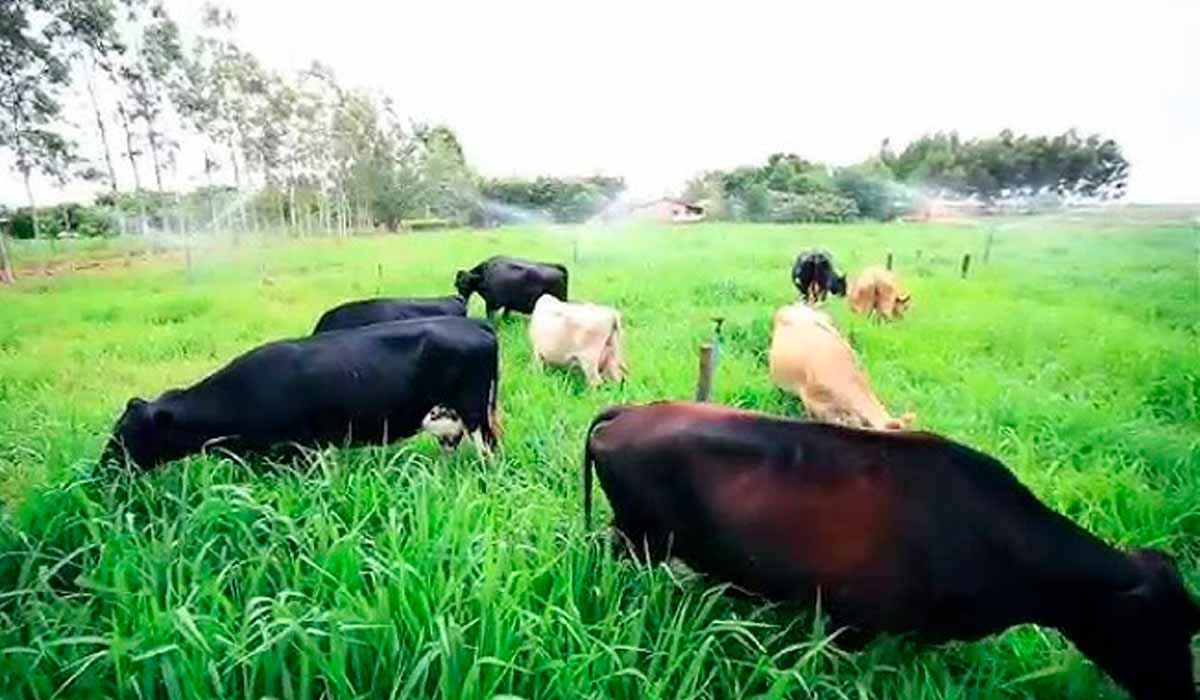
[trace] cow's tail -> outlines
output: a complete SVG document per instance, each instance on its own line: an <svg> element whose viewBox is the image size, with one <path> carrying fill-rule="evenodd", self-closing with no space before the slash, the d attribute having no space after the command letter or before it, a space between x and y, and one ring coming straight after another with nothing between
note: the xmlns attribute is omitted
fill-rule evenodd
<svg viewBox="0 0 1200 700"><path fill-rule="evenodd" d="M593 489L593 477L595 458L592 446L592 439L593 433L598 426L617 417L624 408L620 406L614 406L601 411L592 421L585 436L585 448L582 466L583 505L585 530L591 530L592 493Z"/></svg>

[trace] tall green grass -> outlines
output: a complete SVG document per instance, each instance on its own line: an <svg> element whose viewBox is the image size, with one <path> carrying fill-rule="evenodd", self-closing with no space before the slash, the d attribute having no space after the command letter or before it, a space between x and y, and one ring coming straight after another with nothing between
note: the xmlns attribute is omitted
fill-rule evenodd
<svg viewBox="0 0 1200 700"><path fill-rule="evenodd" d="M1200 591L1200 311L1193 230L1155 223L1114 227L1019 225L1000 228L986 265L981 260L987 228L964 226L700 226L681 228L499 230L244 246L198 257L191 285L176 261L151 262L120 271L28 280L0 293L0 684L4 697L549 698L846 698L1121 697L1113 685L1055 633L1027 626L978 643L925 648L886 638L855 654L838 649L819 614L727 598L712 582L664 566L646 567L611 558L603 529L582 530L578 473L584 430L593 413L609 403L687 397L694 389L697 345L710 336L713 315L727 318L714 400L794 416L802 409L770 385L764 363L772 310L794 298L788 274L796 251L819 243L852 271L892 254L915 299L907 319L883 326L849 314L839 300L829 306L890 409L917 411L918 424L998 456L1047 503L1111 542L1164 547L1178 555L1190 587ZM566 262L574 297L615 305L624 313L630 381L589 392L576 372L534 370L520 316L500 323L503 446L498 458L481 463L469 448L445 458L427 436L391 446L317 452L295 464L247 463L219 454L190 458L139 478L97 467L93 459L126 399L193 382L261 341L307 334L322 310L355 296L449 294L454 271L499 251ZM964 251L976 258L967 281L957 275Z"/></svg>

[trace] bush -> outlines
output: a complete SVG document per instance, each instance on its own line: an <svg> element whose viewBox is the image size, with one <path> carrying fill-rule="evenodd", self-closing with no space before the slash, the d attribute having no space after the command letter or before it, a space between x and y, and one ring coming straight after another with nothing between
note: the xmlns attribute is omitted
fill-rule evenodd
<svg viewBox="0 0 1200 700"><path fill-rule="evenodd" d="M85 237L113 236L118 233L117 225L112 214L107 208L81 205L73 203L51 207L37 208L36 213L40 236L57 238L69 233ZM28 207L12 212L9 231L12 238L29 240L34 237L33 215Z"/></svg>
<svg viewBox="0 0 1200 700"><path fill-rule="evenodd" d="M619 178L596 176L584 178L559 178L542 176L534 179L494 179L481 182L480 194L485 201L486 216L500 223L518 222L528 220L549 219L561 223L575 223L585 221L599 212L624 189L624 182Z"/></svg>
<svg viewBox="0 0 1200 700"><path fill-rule="evenodd" d="M841 223L855 218L860 214L855 201L842 195L825 192L818 192L810 194L795 195L784 193L773 193L770 206L769 220L776 223Z"/></svg>
<svg viewBox="0 0 1200 700"><path fill-rule="evenodd" d="M859 215L870 218L884 221L892 219L901 213L897 201L899 197L898 188L894 183L880 175L864 172L856 168L843 168L836 173L833 180L834 187L840 195L855 202Z"/></svg>
<svg viewBox="0 0 1200 700"><path fill-rule="evenodd" d="M112 211L101 207L77 207L74 222L74 231L79 235L85 237L101 237L114 236L119 233L119 228L115 217Z"/></svg>

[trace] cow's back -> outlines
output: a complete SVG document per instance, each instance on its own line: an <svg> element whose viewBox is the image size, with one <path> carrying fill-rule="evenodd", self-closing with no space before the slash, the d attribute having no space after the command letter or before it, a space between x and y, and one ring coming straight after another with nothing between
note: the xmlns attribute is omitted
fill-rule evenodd
<svg viewBox="0 0 1200 700"><path fill-rule="evenodd" d="M522 313L531 313L538 299L544 294L550 294L563 301L567 301L567 272L565 266L504 257L490 258L482 272L481 291L491 306L508 308Z"/></svg>
<svg viewBox="0 0 1200 700"><path fill-rule="evenodd" d="M247 353L182 394L193 415L224 434L237 435L242 446L253 449L263 448L285 441L304 443L340 442L348 437L357 443L411 435L434 404L447 375L477 364L494 364L496 341L489 327L464 317L439 317L428 319L384 322L363 327L327 332L305 338L272 342Z"/></svg>
<svg viewBox="0 0 1200 700"><path fill-rule="evenodd" d="M861 370L857 367L853 351L833 326L826 315L803 305L792 305L780 309L775 315L768 359L770 377L777 386L800 397L811 415L818 420L855 426L881 428L893 427L895 423L874 393Z"/></svg>
<svg viewBox="0 0 1200 700"><path fill-rule="evenodd" d="M441 316L466 316L466 303L455 297L445 298L379 298L359 300L344 303L325 312L318 321L313 334L359 327L384 322Z"/></svg>
<svg viewBox="0 0 1200 700"><path fill-rule="evenodd" d="M929 639L970 638L1014 624L1006 609L1027 614L1037 601L1013 597L1028 587L1027 576L1059 576L1106 567L1121 576L1122 559L1107 546L1043 505L997 461L960 445L925 433L889 433L779 419L730 409L681 403L625 408L598 426L588 442L598 476L612 504L617 523L670 543L671 551L701 571L778 600L807 601L822 588L824 605L842 621L878 631L920 631ZM986 601L997 609L977 611L979 601Z"/></svg>

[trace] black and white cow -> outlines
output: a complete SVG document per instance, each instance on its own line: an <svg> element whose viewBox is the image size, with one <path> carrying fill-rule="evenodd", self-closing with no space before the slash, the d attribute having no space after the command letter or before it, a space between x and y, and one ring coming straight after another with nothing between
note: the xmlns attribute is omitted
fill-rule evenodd
<svg viewBox="0 0 1200 700"><path fill-rule="evenodd" d="M485 322L456 316L380 323L364 327L269 343L244 354L190 388L169 390L155 400L131 399L117 422L101 460L107 461L126 456L143 470L198 452L211 444L237 454L265 453L292 446L354 445L388 442L415 434L435 407L447 408L484 447L494 444L498 370L498 345L494 330Z"/></svg>
<svg viewBox="0 0 1200 700"><path fill-rule="evenodd" d="M322 314L312 334L359 327L383 322L442 316L456 316L465 317L467 313L466 300L458 296L429 298L375 298L352 301L337 306Z"/></svg>
<svg viewBox="0 0 1200 700"><path fill-rule="evenodd" d="M500 309L528 314L532 312L537 301L543 294L549 294L563 301L568 301L568 272L566 267L560 264L536 262L512 257L496 256L484 261L470 270L459 270L456 275L455 285L460 296L467 300L472 293L478 293L484 299L488 316Z"/></svg>
<svg viewBox="0 0 1200 700"><path fill-rule="evenodd" d="M847 288L845 275L837 275L833 266L831 254L826 250L815 249L800 254L795 261L792 270L792 281L803 298L810 303L824 300L829 293L844 297Z"/></svg>

